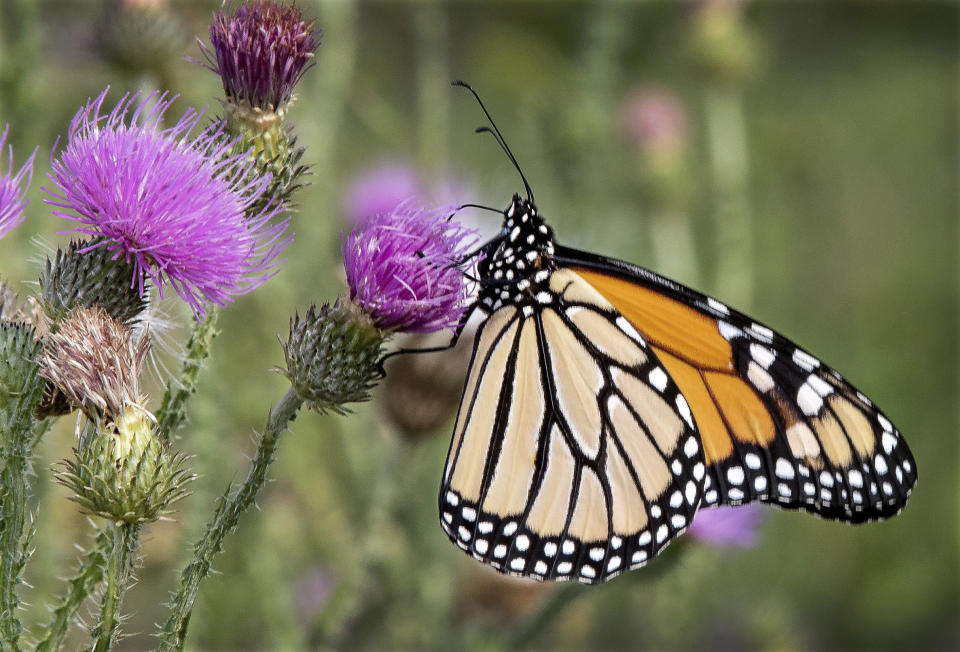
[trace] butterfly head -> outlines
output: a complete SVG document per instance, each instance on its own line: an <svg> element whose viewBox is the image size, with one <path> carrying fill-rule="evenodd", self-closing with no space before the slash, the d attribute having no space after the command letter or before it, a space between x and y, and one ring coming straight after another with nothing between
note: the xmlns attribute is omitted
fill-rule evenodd
<svg viewBox="0 0 960 652"><path fill-rule="evenodd" d="M538 288L544 284L552 268L552 258L554 251L554 232L539 213L536 206L531 200L515 195L503 215L503 226L499 235L490 243L491 247L480 266L481 281L485 286L486 302L487 307L496 307L504 302L525 303L528 298L534 296Z"/></svg>

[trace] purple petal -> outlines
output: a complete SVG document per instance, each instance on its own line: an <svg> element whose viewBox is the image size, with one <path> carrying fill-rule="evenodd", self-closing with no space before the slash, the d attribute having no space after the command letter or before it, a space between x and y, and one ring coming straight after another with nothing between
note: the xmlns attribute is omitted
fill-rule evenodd
<svg viewBox="0 0 960 652"><path fill-rule="evenodd" d="M698 511L689 529L689 535L705 543L721 546L746 547L753 547L757 544L758 527L763 517L763 508L758 505L745 505L736 507L724 506L703 509Z"/></svg>
<svg viewBox="0 0 960 652"><path fill-rule="evenodd" d="M254 175L246 155L230 156L233 141L227 137L220 122L209 126L192 139L187 136L200 120L203 114L189 108L173 127L162 128L162 120L173 99L161 93L127 95L107 114L103 111L107 90L80 109L70 123L67 146L57 158L51 160L52 171L48 176L57 191L46 189L54 214L77 223L69 233L82 233L92 238L92 247L105 247L117 258L122 257L135 266L133 284L142 290L148 277L162 290L170 286L200 315L208 302L223 306L234 297L257 288L273 275L280 262L279 255L292 238L285 234L288 219L274 220L284 207L275 204L253 216L246 211L263 194L271 177Z"/></svg>

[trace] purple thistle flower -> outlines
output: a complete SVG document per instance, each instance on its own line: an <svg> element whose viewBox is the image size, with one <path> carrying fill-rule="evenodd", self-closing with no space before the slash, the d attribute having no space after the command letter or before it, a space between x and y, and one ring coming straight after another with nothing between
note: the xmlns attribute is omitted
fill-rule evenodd
<svg viewBox="0 0 960 652"><path fill-rule="evenodd" d="M402 206L393 211L374 216L356 227L342 242L342 252L351 299L371 316L377 326L383 330L417 332L429 332L456 327L464 313L470 296L468 284L460 262L477 239L475 232L450 219L450 211Z"/></svg>
<svg viewBox="0 0 960 652"><path fill-rule="evenodd" d="M423 200L423 188L418 174L412 167L402 162L384 163L366 170L357 175L345 194L343 201L344 211L352 222L359 223L371 217L393 211L406 202Z"/></svg>
<svg viewBox="0 0 960 652"><path fill-rule="evenodd" d="M209 32L212 50L203 43L198 41L208 63L207 67L221 77L226 96L231 100L270 111L278 111L292 99L294 87L311 64L314 54L320 44L319 31L315 29L313 21L305 21L299 8L265 0L239 6L230 16L222 8L215 13Z"/></svg>
<svg viewBox="0 0 960 652"><path fill-rule="evenodd" d="M723 506L709 508L698 511L689 529L690 536L705 543L720 546L745 547L755 547L757 540L757 533L758 527L763 517L763 508L758 505L735 506L737 507Z"/></svg>
<svg viewBox="0 0 960 652"><path fill-rule="evenodd" d="M5 174L0 174L0 238L23 221L25 208L28 203L26 192L32 179L33 163L36 152L36 149L17 172L13 175L13 157L12 146L8 146L8 155L7 170ZM7 138L8 126L6 126L0 136L0 157Z"/></svg>
<svg viewBox="0 0 960 652"><path fill-rule="evenodd" d="M53 211L56 215L78 223L78 227L65 233L83 233L93 238L89 248L106 247L116 259L122 256L135 267L131 286L144 293L146 276L162 291L168 284L187 302L198 316L205 312L205 302L223 306L234 297L257 288L272 276L280 261L277 257L293 237L284 235L288 220L271 221L284 207L276 202L257 213L246 210L260 198L271 177L253 175L246 153L230 157L233 141L225 136L223 123L211 124L191 140L187 137L203 115L190 108L174 126L164 129L160 124L173 99L153 92L135 104L140 95L125 95L107 116L101 112L108 88L78 111L69 125L68 142L58 159L51 159L52 171L48 176L60 193L44 188L52 198L44 201L69 212Z"/></svg>

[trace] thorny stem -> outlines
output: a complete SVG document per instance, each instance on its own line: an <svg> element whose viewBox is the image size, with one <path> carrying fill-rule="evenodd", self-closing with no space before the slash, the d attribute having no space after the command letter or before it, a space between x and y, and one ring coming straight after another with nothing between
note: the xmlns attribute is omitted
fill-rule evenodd
<svg viewBox="0 0 960 652"><path fill-rule="evenodd" d="M221 551L224 537L235 528L242 513L252 505L256 497L266 482L267 471L275 456L280 436L295 417L303 401L291 387L270 413L247 477L234 493L232 484L220 499L213 518L200 540L194 545L194 557L182 570L180 576L180 588L170 603L171 613L160 634L161 642L159 649L165 652L183 649L187 628L200 584L210 570L213 557Z"/></svg>
<svg viewBox="0 0 960 652"><path fill-rule="evenodd" d="M78 570L70 580L67 591L62 595L58 604L52 611L52 618L44 629L45 634L36 647L36 652L52 652L61 648L63 639L74 618L77 611L89 595L102 581L107 562L111 540L106 530L100 529L94 544L87 553Z"/></svg>
<svg viewBox="0 0 960 652"><path fill-rule="evenodd" d="M28 543L33 530L25 534L30 445L35 425L33 412L42 397L43 383L36 360L40 344L32 338L31 332L22 331L18 334L7 332L0 344L0 357L6 366L0 367L0 492L0 650L19 649L18 641L23 630L17 614L20 604L16 590L21 581L20 577L28 556Z"/></svg>
<svg viewBox="0 0 960 652"><path fill-rule="evenodd" d="M91 648L92 652L105 652L111 648L115 641L119 621L118 610L124 594L131 583L133 567L135 563L141 525L137 523L114 523L109 526L110 549L107 557L106 584L99 621L92 633L94 642Z"/></svg>
<svg viewBox="0 0 960 652"><path fill-rule="evenodd" d="M186 354L178 377L168 381L161 405L157 413L159 436L165 441L169 441L186 419L186 404L191 395L196 392L199 374L209 356L213 339L220 333L215 327L220 310L212 305L203 319L194 322L193 331L187 344Z"/></svg>

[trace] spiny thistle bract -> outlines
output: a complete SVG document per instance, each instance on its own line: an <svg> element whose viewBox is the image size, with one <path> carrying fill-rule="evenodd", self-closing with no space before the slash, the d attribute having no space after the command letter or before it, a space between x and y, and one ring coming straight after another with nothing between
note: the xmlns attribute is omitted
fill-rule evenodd
<svg viewBox="0 0 960 652"><path fill-rule="evenodd" d="M148 293L141 294L132 283L135 273L134 266L121 257L111 254L107 249L92 242L73 241L64 249L58 249L53 258L48 257L39 281L40 291L39 298L46 316L56 325L64 319L77 307L99 307L112 317L126 323L134 322L148 306Z"/></svg>
<svg viewBox="0 0 960 652"><path fill-rule="evenodd" d="M303 177L309 173L309 166L300 163L306 148L296 146L296 138L287 126L279 124L265 130L253 129L243 125L239 130L239 136L231 151L230 156L245 156L252 164L251 175L269 175L270 181L265 190L251 204L247 211L253 214L258 214L269 209L272 205L281 204L290 208L292 195L304 185Z"/></svg>
<svg viewBox="0 0 960 652"><path fill-rule="evenodd" d="M341 414L347 412L346 403L366 401L370 398L370 390L383 375L380 363L384 336L374 325L370 317L349 301L339 299L333 304L325 304L319 307L311 306L302 318L298 314L291 320L288 340L282 344L287 368L283 372L309 408L322 412L330 411Z"/></svg>
<svg viewBox="0 0 960 652"><path fill-rule="evenodd" d="M76 457L62 461L56 473L56 480L74 493L69 499L79 504L84 513L101 516L115 522L153 522L169 512L172 504L188 495L187 485L195 478L184 465L188 458L181 453L171 453L155 432L151 415L138 405L128 405L115 421L101 424L99 428L89 424L91 430L74 451Z"/></svg>

